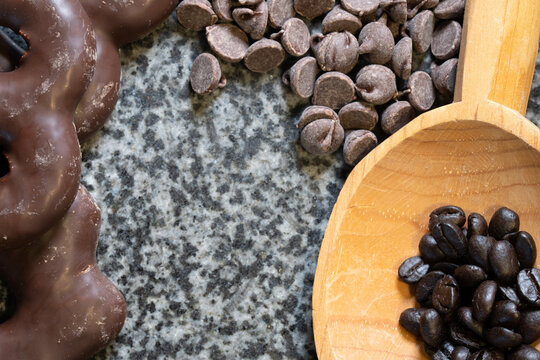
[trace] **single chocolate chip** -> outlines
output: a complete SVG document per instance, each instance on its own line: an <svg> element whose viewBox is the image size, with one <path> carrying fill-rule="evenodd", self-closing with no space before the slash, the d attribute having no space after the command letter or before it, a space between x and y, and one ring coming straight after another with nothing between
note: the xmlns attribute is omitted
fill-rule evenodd
<svg viewBox="0 0 540 360"><path fill-rule="evenodd" d="M385 109L381 117L381 123L382 129L385 133L390 134L394 133L414 119L415 115L415 110L408 101L398 101L393 103Z"/></svg>
<svg viewBox="0 0 540 360"><path fill-rule="evenodd" d="M457 308L460 302L460 293L458 284L456 280L452 275L446 275L437 282L433 291L432 298L433 307L441 314L445 315L453 313Z"/></svg>
<svg viewBox="0 0 540 360"><path fill-rule="evenodd" d="M339 121L338 114L332 109L328 107L322 106L308 106L303 112L297 125L297 127L300 131L308 124L316 120L323 119L330 119L335 121Z"/></svg>
<svg viewBox="0 0 540 360"><path fill-rule="evenodd" d="M452 97L454 93L458 62L458 58L454 58L446 61L442 64L433 68L431 72L432 79L436 89L443 95L447 97Z"/></svg>
<svg viewBox="0 0 540 360"><path fill-rule="evenodd" d="M289 19L295 17L296 13L294 6L294 0L267 0L268 4L268 8L269 14L268 20L271 26L275 28L279 28Z"/></svg>
<svg viewBox="0 0 540 360"><path fill-rule="evenodd" d="M316 82L315 85L314 95L311 102L315 105L321 105L329 107L333 109L339 109L356 99L355 90L355 86L351 79L346 75L336 71L326 73L319 77Z"/></svg>
<svg viewBox="0 0 540 360"><path fill-rule="evenodd" d="M275 40L267 39L261 39L251 45L248 49L245 56L245 64L248 69L254 72L260 73L269 71L281 65L285 57L285 53L281 44Z"/></svg>
<svg viewBox="0 0 540 360"><path fill-rule="evenodd" d="M478 321L473 317L472 312L472 307L460 307L457 312L458 318L462 325L466 327L474 333L479 336L483 336L484 327L483 323Z"/></svg>
<svg viewBox="0 0 540 360"><path fill-rule="evenodd" d="M411 74L413 50L412 52L412 42L411 38L407 37L403 37L394 47L394 52L392 58L392 67L397 76L405 80L409 79Z"/></svg>
<svg viewBox="0 0 540 360"><path fill-rule="evenodd" d="M429 269L429 265L424 263L421 257L415 256L405 260L399 268L398 273L401 280L406 283L410 284L417 283L422 277L428 273Z"/></svg>
<svg viewBox="0 0 540 360"><path fill-rule="evenodd" d="M435 23L435 18L432 11L428 10L424 10L419 13L407 23L407 29L411 38L413 43L413 47L415 51L422 54L426 52L429 48L432 42L433 34Z"/></svg>
<svg viewBox="0 0 540 360"><path fill-rule="evenodd" d="M420 331L422 339L430 346L438 347L444 339L444 322L442 318L436 310L432 309L428 309L423 312L420 318Z"/></svg>
<svg viewBox="0 0 540 360"><path fill-rule="evenodd" d="M498 286L496 282L491 280L486 280L478 286L474 293L472 303L472 309L473 315L475 319L481 322L485 321L489 316L491 314L496 297L497 287Z"/></svg>
<svg viewBox="0 0 540 360"><path fill-rule="evenodd" d="M504 300L508 300L513 302L519 307L522 305L521 301L515 289L511 287L502 286L498 286L498 297Z"/></svg>
<svg viewBox="0 0 540 360"><path fill-rule="evenodd" d="M523 338L523 343L527 344L531 344L537 341L540 337L540 310L528 310L522 312L520 317L519 326L519 332Z"/></svg>
<svg viewBox="0 0 540 360"><path fill-rule="evenodd" d="M369 104L356 101L346 105L339 111L340 124L343 126L345 130L355 130L359 129L372 131L375 127L379 119L375 107Z"/></svg>
<svg viewBox="0 0 540 360"><path fill-rule="evenodd" d="M230 0L234 2L234 5L245 6L257 6L264 0Z"/></svg>
<svg viewBox="0 0 540 360"><path fill-rule="evenodd" d="M470 355L470 351L467 347L461 346L459 346L455 348L452 354L451 360L468 360L468 359Z"/></svg>
<svg viewBox="0 0 540 360"><path fill-rule="evenodd" d="M310 47L310 43L311 35L308 27L300 18L291 18L284 23L280 32L281 42L285 50L292 56L299 57L307 53Z"/></svg>
<svg viewBox="0 0 540 360"><path fill-rule="evenodd" d="M481 235L486 236L488 227L487 222L484 217L480 214L474 212L469 214L467 224L468 231L468 235L469 239L473 235Z"/></svg>
<svg viewBox="0 0 540 360"><path fill-rule="evenodd" d="M394 38L397 38L402 36L402 29L404 25L400 24L389 19L387 22L386 26L388 27L392 34Z"/></svg>
<svg viewBox="0 0 540 360"><path fill-rule="evenodd" d="M430 75L425 72L421 71L415 71L410 77L408 82L410 91L408 95L408 99L412 106L417 110L421 112L429 110L433 105L435 101L436 97L434 86Z"/></svg>
<svg viewBox="0 0 540 360"><path fill-rule="evenodd" d="M396 79L394 73L388 68L382 65L369 65L362 68L359 72L356 78L356 90L364 100L375 105L381 105L390 101L397 91L396 84Z"/></svg>
<svg viewBox="0 0 540 360"><path fill-rule="evenodd" d="M520 334L508 329L501 327L494 327L487 330L485 336L488 343L495 347L501 349L505 349L509 348L514 347L521 344L522 338Z"/></svg>
<svg viewBox="0 0 540 360"><path fill-rule="evenodd" d="M224 21L231 22L233 21L232 12L232 5L230 0L212 0L212 7L215 12L219 18L220 19Z"/></svg>
<svg viewBox="0 0 540 360"><path fill-rule="evenodd" d="M502 207L495 212L492 217L489 224L489 234L499 240L504 238L503 237L507 234L519 231L520 222L518 214L512 210L506 207Z"/></svg>
<svg viewBox="0 0 540 360"><path fill-rule="evenodd" d="M233 18L239 27L249 35L254 40L258 40L262 39L266 30L268 17L268 9L266 1L263 1L254 8L244 7L237 8L232 11Z"/></svg>
<svg viewBox="0 0 540 360"><path fill-rule="evenodd" d="M533 268L536 261L537 253L535 242L532 236L528 232L520 231L515 233L511 233L504 236L503 240L507 240L514 246L519 263L521 268Z"/></svg>
<svg viewBox="0 0 540 360"><path fill-rule="evenodd" d="M515 329L519 325L520 315L517 304L511 301L506 300L502 300L495 303L494 308L489 320L489 325L495 327L500 326L509 329Z"/></svg>
<svg viewBox="0 0 540 360"><path fill-rule="evenodd" d="M466 327L456 322L450 323L450 336L455 344L468 347L475 350L483 348L486 344L484 340Z"/></svg>
<svg viewBox="0 0 540 360"><path fill-rule="evenodd" d="M393 21L399 24L404 24L407 20L407 0L380 0L380 7L385 10Z"/></svg>
<svg viewBox="0 0 540 360"><path fill-rule="evenodd" d="M438 280L440 280L445 274L439 271L431 271L426 274L418 283L415 290L415 296L417 301L423 306L428 307L432 307L432 297L433 291Z"/></svg>
<svg viewBox="0 0 540 360"><path fill-rule="evenodd" d="M305 150L314 155L321 155L333 153L342 145L344 138L344 131L338 121L327 119L318 119L306 125L301 132L300 138L301 144Z"/></svg>
<svg viewBox="0 0 540 360"><path fill-rule="evenodd" d="M417 337L421 337L420 330L420 316L424 313L426 309L422 308L408 308L401 313L399 321L399 324L408 331Z"/></svg>
<svg viewBox="0 0 540 360"><path fill-rule="evenodd" d="M508 355L507 359L510 360L540 360L540 351L539 351L535 348L531 346L526 345L522 345L512 350Z"/></svg>
<svg viewBox="0 0 540 360"><path fill-rule="evenodd" d="M219 62L214 55L207 53L203 53L196 58L192 66L190 77L191 86L195 93L203 95L210 93L216 89L224 87L226 85L226 81L222 74Z"/></svg>
<svg viewBox="0 0 540 360"><path fill-rule="evenodd" d="M368 17L375 14L379 6L380 0L341 0L341 6L348 11L356 15Z"/></svg>
<svg viewBox="0 0 540 360"><path fill-rule="evenodd" d="M468 244L469 256L473 263L483 268L487 272L489 269L489 253L492 247L496 240L493 237L480 235L472 235L469 240Z"/></svg>
<svg viewBox="0 0 540 360"><path fill-rule="evenodd" d="M465 225L466 217L465 212L459 206L448 205L437 208L430 213L428 226L431 232L437 224L442 222L447 223L452 223L456 225L461 228Z"/></svg>
<svg viewBox="0 0 540 360"><path fill-rule="evenodd" d="M529 269L525 269L520 271L517 277L517 287L519 295L529 303L536 306L540 306L540 270L534 268Z"/></svg>
<svg viewBox="0 0 540 360"><path fill-rule="evenodd" d="M439 247L445 254L447 258L452 261L462 261L467 258L468 254L467 247L467 240L460 227L451 222L445 223L438 222L433 228L432 233Z"/></svg>
<svg viewBox="0 0 540 360"><path fill-rule="evenodd" d="M448 21L444 21L438 24L434 31L431 46L431 51L435 58L439 60L446 60L451 58L458 54L460 46L462 29L460 24L452 19Z"/></svg>
<svg viewBox="0 0 540 360"><path fill-rule="evenodd" d="M325 35L320 34L312 36L312 47L320 67L324 71L338 71L345 74L349 72L355 67L358 62L358 42L355 36L348 32L336 32Z"/></svg>
<svg viewBox="0 0 540 360"><path fill-rule="evenodd" d="M465 6L465 0L441 0L440 2L434 10L435 16L440 19L456 19L462 17L464 12Z"/></svg>
<svg viewBox="0 0 540 360"><path fill-rule="evenodd" d="M349 165L354 166L364 158L370 151L376 147L378 143L377 138L373 132L366 130L355 130L347 134L345 140L343 150L344 158L345 162ZM430 265L424 264L427 270Z"/></svg>
<svg viewBox="0 0 540 360"><path fill-rule="evenodd" d="M216 24L206 28L206 34L207 40L211 48L217 56L226 61L234 63L239 62L243 60L249 47L249 42L247 34L236 26L231 24Z"/></svg>
<svg viewBox="0 0 540 360"><path fill-rule="evenodd" d="M422 10L430 9L436 6L438 4L434 4L434 1L439 1L437 0L407 0L407 17L410 19L417 15L418 12Z"/></svg>
<svg viewBox="0 0 540 360"><path fill-rule="evenodd" d="M366 60L373 64L385 64L391 60L394 52L394 38L387 26L379 22L373 22L364 26L360 32L358 39L359 46L358 53L363 55Z"/></svg>
<svg viewBox="0 0 540 360"><path fill-rule="evenodd" d="M419 250L421 255L425 262L433 264L434 263L439 263L445 259L445 255L439 247L434 237L429 233L423 236L420 241L419 246Z"/></svg>
<svg viewBox="0 0 540 360"><path fill-rule="evenodd" d="M347 31L353 34L357 34L360 29L361 29L362 25L360 18L343 9L340 5L337 5L326 15L322 22L322 30L323 34L334 32L338 32Z"/></svg>
<svg viewBox="0 0 540 360"><path fill-rule="evenodd" d="M298 96L305 99L310 98L313 94L315 81L320 71L316 59L308 56L301 59L290 69L283 74L283 82L291 87L292 91Z"/></svg>
<svg viewBox="0 0 540 360"><path fill-rule="evenodd" d="M327 13L332 10L335 5L335 0L294 0L294 7L297 13L305 17L310 20Z"/></svg>
<svg viewBox="0 0 540 360"><path fill-rule="evenodd" d="M481 283L486 280L488 276L484 270L480 267L475 265L467 264L459 267L455 270L454 275L458 282L461 287L470 289L474 289Z"/></svg>
<svg viewBox="0 0 540 360"><path fill-rule="evenodd" d="M496 279L498 280L503 284L509 284L515 281L515 279L519 271L519 267L516 253L512 245L507 241L496 241L491 248L489 255L489 262Z"/></svg>
<svg viewBox="0 0 540 360"><path fill-rule="evenodd" d="M456 263L444 262L438 262L440 263L433 264L431 268L432 271L440 271L446 274L454 276L456 270L458 269L459 265L455 264Z"/></svg>
<svg viewBox="0 0 540 360"><path fill-rule="evenodd" d="M190 30L200 31L207 27L216 23L218 18L212 8L212 6L208 0L185 0L181 2L176 11L178 21L186 28Z"/></svg>

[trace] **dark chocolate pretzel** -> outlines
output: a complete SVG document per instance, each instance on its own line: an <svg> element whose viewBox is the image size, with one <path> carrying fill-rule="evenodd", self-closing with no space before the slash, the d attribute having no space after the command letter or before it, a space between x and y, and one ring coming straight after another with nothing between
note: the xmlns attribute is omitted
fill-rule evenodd
<svg viewBox="0 0 540 360"><path fill-rule="evenodd" d="M30 48L23 58L19 67L13 71L0 73L0 150L9 162L9 173L0 178L0 250L21 247L49 229L62 218L71 205L76 195L80 177L80 150L73 122L74 111L93 74L96 50L94 32L89 18L77 0L1 0L0 5L0 25L6 26L21 34L29 44Z"/></svg>
<svg viewBox="0 0 540 360"><path fill-rule="evenodd" d="M87 359L103 348L116 337L123 325L126 313L126 306L123 296L96 266L96 248L101 218L99 209L85 188L81 186L78 191L77 196L67 214L56 226L24 248L0 252L0 277L15 296L16 310L12 317L0 325L0 359L5 360L30 360L43 359L66 360Z"/></svg>
<svg viewBox="0 0 540 360"><path fill-rule="evenodd" d="M5 72L14 70L16 65L18 65L19 61L26 51L23 49L8 36L4 31L0 29L0 72Z"/></svg>

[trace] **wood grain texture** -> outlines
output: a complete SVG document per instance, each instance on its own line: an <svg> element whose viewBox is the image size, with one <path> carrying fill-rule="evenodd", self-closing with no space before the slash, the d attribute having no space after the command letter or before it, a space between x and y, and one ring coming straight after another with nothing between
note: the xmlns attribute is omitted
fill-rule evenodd
<svg viewBox="0 0 540 360"><path fill-rule="evenodd" d="M523 228L540 240L540 130L522 116L529 92L540 31L540 0L513 1L499 0L467 0L464 46L461 51L456 98L459 102L421 115L371 152L351 173L333 210L321 248L314 285L313 302L314 335L319 359L425 359L420 343L398 325L399 314L405 309L414 306L414 299L407 285L398 281L397 270L403 260L418 253L419 239L426 233L429 213L436 207L446 204L459 204L466 212L477 211L489 217L500 206L509 206L520 214ZM526 23L527 28L517 31L516 24ZM535 14L537 19L533 21L521 19Z"/></svg>

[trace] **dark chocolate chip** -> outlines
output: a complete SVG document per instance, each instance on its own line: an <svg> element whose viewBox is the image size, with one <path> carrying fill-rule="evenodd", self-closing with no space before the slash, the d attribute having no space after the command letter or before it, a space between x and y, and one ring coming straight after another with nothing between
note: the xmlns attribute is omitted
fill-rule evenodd
<svg viewBox="0 0 540 360"><path fill-rule="evenodd" d="M458 61L457 57L446 61L442 64L433 68L431 72L432 79L436 89L444 96L448 97L452 97L454 93L456 78Z"/></svg>
<svg viewBox="0 0 540 360"><path fill-rule="evenodd" d="M441 0L440 2L434 10L435 16L440 19L456 19L462 17L464 12L465 6L465 0Z"/></svg>
<svg viewBox="0 0 540 360"><path fill-rule="evenodd" d="M431 51L434 57L439 60L447 60L457 55L459 51L460 46L462 29L460 24L452 19L448 21L443 21L437 25L434 31L431 46Z"/></svg>
<svg viewBox="0 0 540 360"><path fill-rule="evenodd" d="M348 32L336 32L325 35L319 34L312 37L312 47L320 67L324 71L338 71L346 74L354 68L358 62L358 42L355 36Z"/></svg>
<svg viewBox="0 0 540 360"><path fill-rule="evenodd" d="M407 27L408 31L413 43L413 47L415 51L422 54L426 52L429 48L431 44L433 38L433 34L435 23L435 18L432 11L428 10L424 10L419 13L407 23Z"/></svg>
<svg viewBox="0 0 540 360"><path fill-rule="evenodd" d="M216 23L218 18L212 8L212 6L208 0L185 0L181 2L176 11L178 21L189 30L200 31L207 27Z"/></svg>
<svg viewBox="0 0 540 360"><path fill-rule="evenodd" d="M341 0L341 4L343 8L355 15L364 16L368 17L375 14L379 6L380 0Z"/></svg>
<svg viewBox="0 0 540 360"><path fill-rule="evenodd" d="M300 141L301 139L301 144L305 150L312 154L319 155L329 154L335 152L342 145L344 138L344 131L338 121L327 119L318 119L306 125L301 132Z"/></svg>
<svg viewBox="0 0 540 360"><path fill-rule="evenodd" d="M364 158L370 151L376 147L378 143L377 138L374 133L368 130L356 130L349 132L346 136L343 149L344 158L345 162L349 165L354 166ZM429 265L425 264L428 269Z"/></svg>
<svg viewBox="0 0 540 360"><path fill-rule="evenodd" d="M355 100L356 97L355 92L355 85L349 77L342 73L333 71L335 72L329 72L324 74L318 78L315 84L314 95L311 102L315 105L321 105L329 107L333 109L340 109L347 104Z"/></svg>
<svg viewBox="0 0 540 360"><path fill-rule="evenodd" d="M279 28L289 19L295 17L296 13L294 6L294 0L267 0L268 4L269 17L268 18L270 25L275 28Z"/></svg>
<svg viewBox="0 0 540 360"><path fill-rule="evenodd" d="M397 101L386 108L383 113L381 117L381 125L384 132L388 134L392 134L394 133L414 119L415 115L415 110L408 101Z"/></svg>
<svg viewBox="0 0 540 360"><path fill-rule="evenodd" d="M258 40L262 39L266 30L268 18L268 9L266 1L262 1L255 8L243 7L237 8L232 11L233 18L240 28L244 31L254 40Z"/></svg>
<svg viewBox="0 0 540 360"><path fill-rule="evenodd" d="M290 69L283 75L283 82L291 87L292 91L298 96L305 99L310 98L313 94L316 78L320 71L316 59L308 56L301 59Z"/></svg>
<svg viewBox="0 0 540 360"><path fill-rule="evenodd" d="M394 52L394 38L387 26L379 22L373 22L364 26L360 32L358 39L359 46L358 53L363 55L366 60L373 64L385 64L391 60Z"/></svg>
<svg viewBox="0 0 540 360"><path fill-rule="evenodd" d="M243 60L249 47L249 42L247 34L236 26L231 24L216 24L206 28L206 34L207 40L211 48L217 56L226 61L234 63L239 62Z"/></svg>
<svg viewBox="0 0 540 360"><path fill-rule="evenodd" d="M398 24L404 24L407 20L408 11L407 10L407 0L381 0L380 5L389 15L392 20Z"/></svg>
<svg viewBox="0 0 540 360"><path fill-rule="evenodd" d="M365 101L376 105L380 105L390 101L397 91L396 84L396 79L394 73L388 68L382 65L369 65L362 68L359 72L356 78L356 90Z"/></svg>
<svg viewBox="0 0 540 360"><path fill-rule="evenodd" d="M212 0L212 7L215 12L219 18L220 19L224 21L231 22L233 21L232 14L232 5L230 0Z"/></svg>
<svg viewBox="0 0 540 360"><path fill-rule="evenodd" d="M334 32L338 32L347 31L353 34L357 34L362 27L362 23L359 17L345 10L339 5L338 5L325 16L322 22L322 30L323 34Z"/></svg>
<svg viewBox="0 0 540 360"><path fill-rule="evenodd" d="M346 105L339 111L340 122L345 130L355 130L359 129L372 131L378 122L378 114L373 105L356 101Z"/></svg>
<svg viewBox="0 0 540 360"><path fill-rule="evenodd" d="M408 99L411 105L417 110L421 112L428 111L432 107L434 103L436 98L435 89L430 75L425 72L421 71L415 71L409 78L408 84L410 91L408 95Z"/></svg>
<svg viewBox="0 0 540 360"><path fill-rule="evenodd" d="M297 125L297 127L300 131L308 124L316 120L323 119L330 119L335 121L339 121L338 114L332 109L328 107L322 106L308 106L303 112Z"/></svg>
<svg viewBox="0 0 540 360"><path fill-rule="evenodd" d="M254 72L260 73L269 71L278 67L283 61L285 57L285 53L281 44L275 40L267 39L261 39L251 45L248 49L245 56L245 64L248 69Z"/></svg>
<svg viewBox="0 0 540 360"><path fill-rule="evenodd" d="M292 56L299 57L307 53L310 47L310 43L311 35L308 27L300 18L291 18L284 23L282 27L281 43L286 51Z"/></svg>
<svg viewBox="0 0 540 360"><path fill-rule="evenodd" d="M195 93L202 95L210 93L216 89L224 87L226 85L226 81L222 74L219 62L214 55L207 53L203 53L196 58L192 66L190 77L191 86Z"/></svg>
<svg viewBox="0 0 540 360"><path fill-rule="evenodd" d="M332 10L335 5L335 0L294 0L294 7L297 13L311 20L312 19L325 14Z"/></svg>
<svg viewBox="0 0 540 360"><path fill-rule="evenodd" d="M397 76L405 80L409 79L411 74L412 64L412 42L411 38L407 37L403 37L394 47L394 52L392 58L392 67Z"/></svg>

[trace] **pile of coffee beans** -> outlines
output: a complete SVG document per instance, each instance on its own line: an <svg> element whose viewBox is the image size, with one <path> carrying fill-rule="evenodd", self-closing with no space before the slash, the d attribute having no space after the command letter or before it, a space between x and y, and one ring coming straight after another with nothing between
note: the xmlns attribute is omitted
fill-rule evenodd
<svg viewBox="0 0 540 360"><path fill-rule="evenodd" d="M534 239L527 231L520 231L520 220L518 214L505 207L498 209L488 224L484 217L477 213L471 213L467 218L464 211L456 206L445 206L432 211L429 221L429 233L423 236L419 245L420 255L405 260L399 268L399 278L410 285L420 307L405 309L398 320L401 326L424 341L424 349L431 359L468 360L540 360L540 352L530 345L540 339L540 270L534 268L537 252Z"/></svg>
<svg viewBox="0 0 540 360"><path fill-rule="evenodd" d="M307 108L299 121L300 142L308 152L319 155L333 153L342 147L346 164L355 165L381 141L398 130L419 114L432 108L452 101L461 37L465 0L211 0L183 0L177 9L177 20L186 28L195 31L205 31L208 44L215 56L209 53L202 54L195 60L190 79L193 90L198 94L207 94L226 85L218 60L234 63L242 62L252 72L267 72L282 65L289 70L284 71L283 81L299 98L310 99L314 108Z"/></svg>

